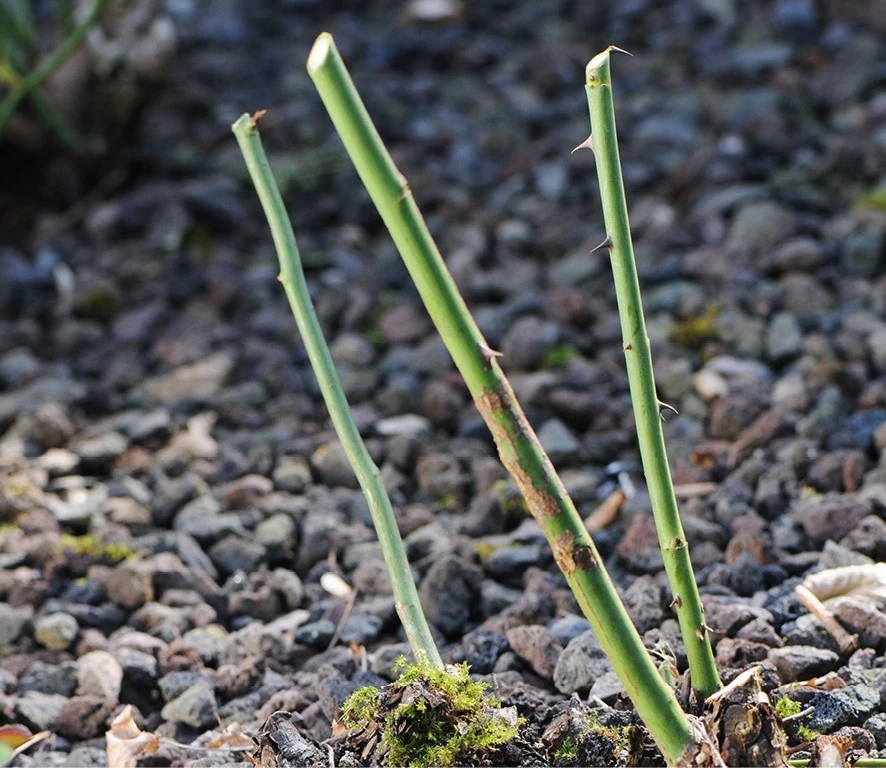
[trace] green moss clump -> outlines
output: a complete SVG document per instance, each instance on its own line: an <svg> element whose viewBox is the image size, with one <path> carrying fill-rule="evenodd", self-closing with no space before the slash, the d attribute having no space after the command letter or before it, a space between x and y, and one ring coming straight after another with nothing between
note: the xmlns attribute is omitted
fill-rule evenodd
<svg viewBox="0 0 886 768"><path fill-rule="evenodd" d="M703 314L675 324L670 329L670 337L672 341L683 346L695 348L701 347L704 343L717 338L716 327L716 321L720 313L720 307L715 304L710 304Z"/></svg>
<svg viewBox="0 0 886 768"><path fill-rule="evenodd" d="M581 353L573 344L562 344L554 347L545 355L541 363L541 368L547 370L558 370L563 368L571 360L580 357Z"/></svg>
<svg viewBox="0 0 886 768"><path fill-rule="evenodd" d="M485 750L507 743L516 737L520 722L499 708L498 700L484 698L485 684L471 679L467 664L439 669L424 661L411 666L401 657L397 668L403 670L398 680L381 690L372 687L359 689L348 698L342 707L343 723L353 733L381 729L381 742L387 751L386 764L398 766L444 766L461 764Z"/></svg>
<svg viewBox="0 0 886 768"><path fill-rule="evenodd" d="M629 743L629 726L605 725L600 723L596 716L596 714L592 712L587 719L586 725L588 734L604 739L612 745L614 753L618 753L627 748Z"/></svg>
<svg viewBox="0 0 886 768"><path fill-rule="evenodd" d="M567 735L557 749L554 756L556 761L560 762L571 763L578 759L578 747L573 739Z"/></svg>
<svg viewBox="0 0 886 768"><path fill-rule="evenodd" d="M802 704L784 695L776 702L775 707L776 714L783 719L798 714L803 708ZM814 741L821 733L804 725L796 725L796 735L803 741Z"/></svg>
<svg viewBox="0 0 886 768"><path fill-rule="evenodd" d="M135 552L129 545L122 543L103 543L90 534L78 536L66 534L62 536L62 544L65 549L77 555L83 555L116 563L126 560L131 560L135 558Z"/></svg>

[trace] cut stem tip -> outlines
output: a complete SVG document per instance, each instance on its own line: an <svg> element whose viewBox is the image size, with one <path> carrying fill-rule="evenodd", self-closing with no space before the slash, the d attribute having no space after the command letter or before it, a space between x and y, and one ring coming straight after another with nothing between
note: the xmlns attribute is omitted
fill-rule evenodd
<svg viewBox="0 0 886 768"><path fill-rule="evenodd" d="M324 64L331 50L334 46L334 41L332 35L327 32L323 32L317 38L310 52L307 62L307 70L312 71L318 69Z"/></svg>

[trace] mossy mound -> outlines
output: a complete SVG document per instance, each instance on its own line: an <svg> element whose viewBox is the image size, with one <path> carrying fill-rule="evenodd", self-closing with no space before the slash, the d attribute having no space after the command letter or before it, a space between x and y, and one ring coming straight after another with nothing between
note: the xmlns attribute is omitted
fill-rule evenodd
<svg viewBox="0 0 886 768"><path fill-rule="evenodd" d="M466 664L438 669L425 662L410 666L402 659L397 663L403 671L399 679L382 689L367 687L354 692L343 705L343 722L350 732L350 739L365 760L375 753L375 761L394 766L440 766L477 764L497 748L517 738L520 722L514 708L500 708L498 700L484 697L485 683L472 680Z"/></svg>

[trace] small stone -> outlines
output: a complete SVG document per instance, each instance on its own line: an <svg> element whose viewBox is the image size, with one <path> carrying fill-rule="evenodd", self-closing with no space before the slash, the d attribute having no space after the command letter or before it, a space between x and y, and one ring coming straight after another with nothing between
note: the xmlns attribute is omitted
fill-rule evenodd
<svg viewBox="0 0 886 768"><path fill-rule="evenodd" d="M588 631L570 641L559 657L554 671L553 680L556 687L560 692L569 695L576 692L584 693L590 689L594 682L605 674L613 671L609 661L603 652L593 631Z"/></svg>
<svg viewBox="0 0 886 768"><path fill-rule="evenodd" d="M116 459L120 457L127 449L129 445L128 439L118 432L108 432L76 443L73 447L80 459L81 465L84 471L100 472L108 470Z"/></svg>
<svg viewBox="0 0 886 768"><path fill-rule="evenodd" d="M867 685L858 684L832 691L820 691L814 694L807 704L815 710L803 724L810 728L823 733L831 733L843 726L862 721L879 709L879 694Z"/></svg>
<svg viewBox="0 0 886 768"><path fill-rule="evenodd" d="M178 697L165 705L161 712L161 716L166 720L185 724L196 730L204 730L213 726L216 722L217 703L212 688L204 683L199 683L187 689Z"/></svg>
<svg viewBox="0 0 886 768"><path fill-rule="evenodd" d="M123 676L123 669L118 660L109 652L97 649L78 658L77 689L78 695L98 698L112 701L115 705L119 699Z"/></svg>
<svg viewBox="0 0 886 768"><path fill-rule="evenodd" d="M195 670L177 670L168 673L159 679L157 684L164 701L168 703L179 697L190 688L200 684L209 685L204 674Z"/></svg>
<svg viewBox="0 0 886 768"><path fill-rule="evenodd" d="M776 314L770 322L766 337L766 348L768 357L773 363L780 364L802 353L803 338L801 329L796 317L788 312L781 312Z"/></svg>
<svg viewBox="0 0 886 768"><path fill-rule="evenodd" d="M767 257L774 248L784 242L795 232L796 226L793 214L784 207L776 203L764 200L747 203L740 208L730 227L727 239L727 249L734 254L748 254L754 257L761 256Z"/></svg>
<svg viewBox="0 0 886 768"><path fill-rule="evenodd" d="M466 478L456 457L447 453L430 453L419 457L416 468L416 474L420 489L431 498L438 499L449 497L456 499L461 499L464 489Z"/></svg>
<svg viewBox="0 0 886 768"><path fill-rule="evenodd" d="M545 321L533 316L526 316L519 319L506 334L502 342L503 361L509 370L530 370L538 368L546 356L557 343L560 333L558 325L551 321Z"/></svg>
<svg viewBox="0 0 886 768"><path fill-rule="evenodd" d="M886 246L886 231L881 228L864 229L848 237L844 245L842 262L849 274L864 277L870 277L877 274Z"/></svg>
<svg viewBox="0 0 886 768"><path fill-rule="evenodd" d="M79 630L78 622L72 615L60 612L39 617L34 622L34 638L41 645L50 650L64 650L71 646L76 638Z"/></svg>
<svg viewBox="0 0 886 768"><path fill-rule="evenodd" d="M255 572L266 558L266 548L259 543L245 539L235 535L230 535L215 544L209 549L208 553L214 564L222 574L229 575L238 571L249 573Z"/></svg>
<svg viewBox="0 0 886 768"><path fill-rule="evenodd" d="M867 345L875 371L882 376L886 371L886 328L882 328L871 333L867 338Z"/></svg>
<svg viewBox="0 0 886 768"><path fill-rule="evenodd" d="M572 614L561 617L553 621L550 626L551 630L560 643L565 646L576 637L590 629L590 625L586 618Z"/></svg>
<svg viewBox="0 0 886 768"><path fill-rule="evenodd" d="M291 562L297 549L297 533L294 520L289 514L281 512L272 515L257 525L253 537L255 542L265 548L269 563L280 563Z"/></svg>
<svg viewBox="0 0 886 768"><path fill-rule="evenodd" d="M862 726L873 735L878 749L882 750L886 749L886 712L880 712L867 719Z"/></svg>
<svg viewBox="0 0 886 768"><path fill-rule="evenodd" d="M317 620L303 625L296 630L295 637L296 642L319 649L325 649L329 644L335 632L336 627L333 622L325 619Z"/></svg>
<svg viewBox="0 0 886 768"><path fill-rule="evenodd" d="M359 485L342 446L338 441L332 441L317 448L311 458L311 463L323 483L331 487L343 487L357 489Z"/></svg>
<svg viewBox="0 0 886 768"><path fill-rule="evenodd" d="M716 651L716 660L718 668L725 669L743 669L752 664L760 662L767 658L769 647L763 644L739 638L721 638L717 644Z"/></svg>
<svg viewBox="0 0 886 768"><path fill-rule="evenodd" d="M421 584L420 591L421 602L428 620L449 638L460 635L471 613L472 607L477 604L482 578L478 568L452 555L447 555L437 560L430 568Z"/></svg>
<svg viewBox="0 0 886 768"><path fill-rule="evenodd" d="M539 625L515 627L507 631L506 635L512 650L521 658L528 662L534 671L542 678L548 680L552 679L557 662L564 648L552 632L546 627Z"/></svg>
<svg viewBox="0 0 886 768"><path fill-rule="evenodd" d="M381 632L384 621L377 616L362 614L353 614L346 621L339 638L340 643L347 645L354 643L358 645L366 645L377 639Z"/></svg>
<svg viewBox="0 0 886 768"><path fill-rule="evenodd" d="M856 496L848 494L828 494L824 496L802 499L793 505L789 514L802 525L807 536L815 546L822 546L828 539L839 540L851 532L870 511L870 505Z"/></svg>
<svg viewBox="0 0 886 768"><path fill-rule="evenodd" d="M67 701L67 697L57 694L46 694L34 691L29 691L20 696L15 704L15 711L25 724L38 731L48 730L52 731L56 730L61 712Z"/></svg>
<svg viewBox="0 0 886 768"><path fill-rule="evenodd" d="M64 736L73 740L86 740L98 737L106 731L108 720L117 705L116 700L108 699L102 697L77 695L66 701L59 714L57 729Z"/></svg>
<svg viewBox="0 0 886 768"><path fill-rule="evenodd" d="M399 304L384 312L379 321L378 328L390 345L411 344L419 341L425 337L431 329L431 324L426 312L412 304Z"/></svg>
<svg viewBox="0 0 886 768"><path fill-rule="evenodd" d="M710 438L733 440L763 412L765 405L760 397L737 392L715 400L712 405L709 430Z"/></svg>
<svg viewBox="0 0 886 768"><path fill-rule="evenodd" d="M272 476L275 487L280 490L296 494L302 493L311 483L312 479L310 466L306 459L300 456L281 456L278 460Z"/></svg>
<svg viewBox="0 0 886 768"><path fill-rule="evenodd" d="M548 419L540 428L538 432L538 438L554 465L564 465L577 460L581 445L564 423L558 419Z"/></svg>
<svg viewBox="0 0 886 768"><path fill-rule="evenodd" d="M14 607L4 602L0 604L0 649L8 649L21 635L27 623L33 615L33 608L29 606Z"/></svg>
<svg viewBox="0 0 886 768"><path fill-rule="evenodd" d="M640 635L655 627L659 627L664 618L664 593L661 587L651 575L640 575L624 593L623 599L629 615Z"/></svg>
<svg viewBox="0 0 886 768"><path fill-rule="evenodd" d="M489 674L494 668L497 660L508 647L508 640L506 636L481 626L466 634L460 644L460 659L468 663L472 671L478 674Z"/></svg>
<svg viewBox="0 0 886 768"><path fill-rule="evenodd" d="M205 402L210 400L220 392L234 367L234 362L231 356L224 352L218 352L194 363L179 366L168 373L148 380L139 388L139 392L150 399L168 405L193 402Z"/></svg>
<svg viewBox="0 0 886 768"><path fill-rule="evenodd" d="M728 394L729 387L724 377L720 374L706 368L704 368L692 375L692 382L695 389L701 398L707 402L711 401L718 397L722 397Z"/></svg>
<svg viewBox="0 0 886 768"><path fill-rule="evenodd" d="M873 648L880 652L886 652L886 614L879 610L870 602L848 597L843 597L829 602L829 607L840 622L850 633L858 634L860 646L864 648Z"/></svg>
<svg viewBox="0 0 886 768"><path fill-rule="evenodd" d="M117 605L130 610L136 610L153 599L153 589L150 575L137 563L124 561L114 568L107 581L105 588L109 599Z"/></svg>
<svg viewBox="0 0 886 768"><path fill-rule="evenodd" d="M48 664L36 660L31 666L26 675L21 678L18 682L19 691L23 693L30 690L38 691L42 693L62 695L68 697L73 695L77 686L78 664L74 662L64 662L56 665Z"/></svg>
<svg viewBox="0 0 886 768"><path fill-rule="evenodd" d="M834 670L839 662L839 655L831 651L808 646L793 645L770 649L768 659L776 668L782 683L789 683L812 678Z"/></svg>
<svg viewBox="0 0 886 768"><path fill-rule="evenodd" d="M596 698L608 704L614 704L617 699L627 693L618 676L613 670L605 673L594 681L589 694L589 698Z"/></svg>

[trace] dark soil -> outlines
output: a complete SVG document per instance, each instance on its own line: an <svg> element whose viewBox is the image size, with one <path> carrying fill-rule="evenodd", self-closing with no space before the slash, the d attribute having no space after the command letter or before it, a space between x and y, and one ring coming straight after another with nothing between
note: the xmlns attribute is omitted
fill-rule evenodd
<svg viewBox="0 0 886 768"><path fill-rule="evenodd" d="M601 723L630 727L635 717L535 525L495 457L494 446L323 110L303 67L315 34L331 30L373 117L410 184L457 282L584 517L621 487L629 499L595 538L648 646L683 673L686 662L663 573L635 439L612 283L605 257L587 255L604 237L592 153L568 154L589 132L582 68L591 56L612 42L635 53L612 62L622 157L660 396L678 409L664 427L688 539L724 679L756 663L766 690L815 709L802 724L823 734L847 733L867 755L886 754L886 615L875 601L845 601L833 610L863 647L847 655L793 595L802 576L828 567L886 559L886 11L881 0L475 3L182 0L153 8L177 31L176 55L166 70L141 79L131 103L99 83L76 93L85 131L105 148L85 163L43 145L0 144L0 375L0 719L53 734L14 763L21 766L105 765L104 731L124 704L133 704L138 725L161 736L161 749L141 764L207 766L246 760L235 747L205 748L224 725L258 737L256 758L328 765L360 762L332 733L342 701L357 687L393 680L395 659L406 650L368 510L335 439L279 283L270 239L229 125L243 112L267 107L262 132L292 216L320 317L350 401L394 502L424 603L447 661L464 661L527 720L521 743L486 762L566 765L625 759L600 735L570 753L550 728L559 715L587 704ZM357 590L352 611L319 582L330 571ZM443 7L444 20L423 20L428 6Z"/></svg>

